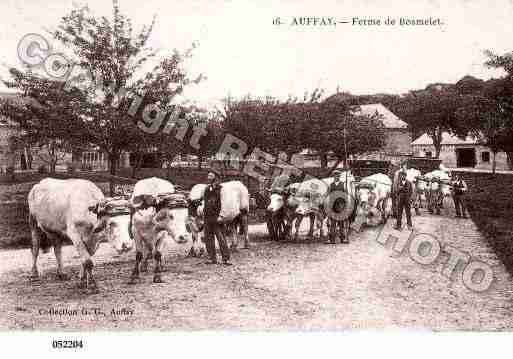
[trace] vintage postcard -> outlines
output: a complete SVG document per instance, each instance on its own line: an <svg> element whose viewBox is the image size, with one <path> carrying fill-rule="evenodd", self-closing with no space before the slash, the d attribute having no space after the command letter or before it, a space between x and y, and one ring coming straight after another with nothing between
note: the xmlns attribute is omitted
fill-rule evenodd
<svg viewBox="0 0 513 359"><path fill-rule="evenodd" d="M513 327L513 248L511 244L513 229L513 44L512 1L409 1L255 1L3 0L1 6L0 120L0 328L6 333L50 332L52 349L80 349L85 344L79 335L64 337L52 334L65 330L77 333L153 331L331 331L510 331Z"/></svg>

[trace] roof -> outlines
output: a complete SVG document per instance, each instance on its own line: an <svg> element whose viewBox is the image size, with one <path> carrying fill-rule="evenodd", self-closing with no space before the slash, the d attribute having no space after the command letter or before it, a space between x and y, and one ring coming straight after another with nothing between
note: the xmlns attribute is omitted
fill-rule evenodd
<svg viewBox="0 0 513 359"><path fill-rule="evenodd" d="M467 136L464 140L458 137L447 132L442 132L442 140L441 145L475 145L480 143L475 137ZM433 139L425 133L412 142L412 145L423 145L427 146L429 145L433 145Z"/></svg>
<svg viewBox="0 0 513 359"><path fill-rule="evenodd" d="M357 115L361 115L370 117L377 114L380 116L379 119L383 124L385 128L392 129L404 129L408 127L407 123L402 120L393 113L381 103L374 104L360 105L358 110L354 111L353 114Z"/></svg>

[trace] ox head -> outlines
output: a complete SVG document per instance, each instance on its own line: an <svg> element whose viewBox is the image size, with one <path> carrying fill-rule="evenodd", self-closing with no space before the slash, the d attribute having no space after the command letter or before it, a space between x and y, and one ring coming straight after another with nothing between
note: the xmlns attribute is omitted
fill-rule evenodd
<svg viewBox="0 0 513 359"><path fill-rule="evenodd" d="M285 203L286 200L284 195L282 194L276 193L272 193L270 196L270 202L267 208L267 211L272 214L276 213L284 207Z"/></svg>
<svg viewBox="0 0 513 359"><path fill-rule="evenodd" d="M445 179L440 179L439 177L435 177L431 180L430 187L430 191L433 192L437 192L441 194L445 197L450 196L451 185L449 180Z"/></svg>
<svg viewBox="0 0 513 359"><path fill-rule="evenodd" d="M323 203L323 197L320 193L310 192L302 192L304 193L299 193L292 198L289 202L293 202L294 208L296 206L295 213L301 216L307 215L319 209L319 208Z"/></svg>
<svg viewBox="0 0 513 359"><path fill-rule="evenodd" d="M422 176L417 176L415 179L415 187L416 191L422 193L427 189L428 183L427 179Z"/></svg>
<svg viewBox="0 0 513 359"><path fill-rule="evenodd" d="M356 194L357 200L359 205L363 211L368 212L370 208L374 205L376 198L374 191L373 193L374 185L364 182L356 185Z"/></svg>
<svg viewBox="0 0 513 359"><path fill-rule="evenodd" d="M275 214L282 209L286 207L295 208L297 205L295 198L295 195L297 191L297 184L291 184L284 189L280 191L275 191L271 192L269 206L268 204L267 209L268 213L272 215Z"/></svg>
<svg viewBox="0 0 513 359"><path fill-rule="evenodd" d="M151 220L154 234L154 242L163 241L169 243L185 244L192 239L191 230L187 224L189 220L189 211L185 195L178 193L167 193L154 196L147 195L137 196L133 201L133 206L135 211L147 209L151 207L155 210Z"/></svg>
<svg viewBox="0 0 513 359"><path fill-rule="evenodd" d="M441 194L445 197L447 197L451 195L451 186L449 182L450 181L441 181L440 186L440 190Z"/></svg>
<svg viewBox="0 0 513 359"><path fill-rule="evenodd" d="M96 238L98 243L102 241L108 241L118 253L126 252L131 250L133 246L133 240L132 240L129 232L130 216L130 210L129 201L120 197L113 198L105 198L88 209L96 215L98 220L93 229L93 234Z"/></svg>

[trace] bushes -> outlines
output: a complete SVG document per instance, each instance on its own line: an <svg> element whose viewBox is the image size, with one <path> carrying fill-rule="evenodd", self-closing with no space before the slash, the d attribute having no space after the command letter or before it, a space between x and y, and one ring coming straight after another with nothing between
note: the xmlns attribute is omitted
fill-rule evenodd
<svg viewBox="0 0 513 359"><path fill-rule="evenodd" d="M469 199L468 208L472 218L482 233L486 234L486 239L497 255L505 265L509 272L513 274L513 248L511 238L513 231L513 223L510 221L513 216L513 206L511 206L511 199L513 196L513 175L506 175L498 174L494 176L489 174L481 173L468 173L462 172L461 174L469 187Z"/></svg>
<svg viewBox="0 0 513 359"><path fill-rule="evenodd" d="M38 173L41 174L47 174L48 172L48 168L44 165L40 165L37 170Z"/></svg>

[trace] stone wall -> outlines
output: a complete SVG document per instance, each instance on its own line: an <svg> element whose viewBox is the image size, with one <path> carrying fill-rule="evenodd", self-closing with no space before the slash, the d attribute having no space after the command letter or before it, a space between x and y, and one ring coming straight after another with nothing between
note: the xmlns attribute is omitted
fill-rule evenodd
<svg viewBox="0 0 513 359"><path fill-rule="evenodd" d="M412 152L412 145L411 147L412 140L412 136L411 132L407 129L386 129L385 139L386 143L384 149L386 153L393 153L408 154Z"/></svg>

